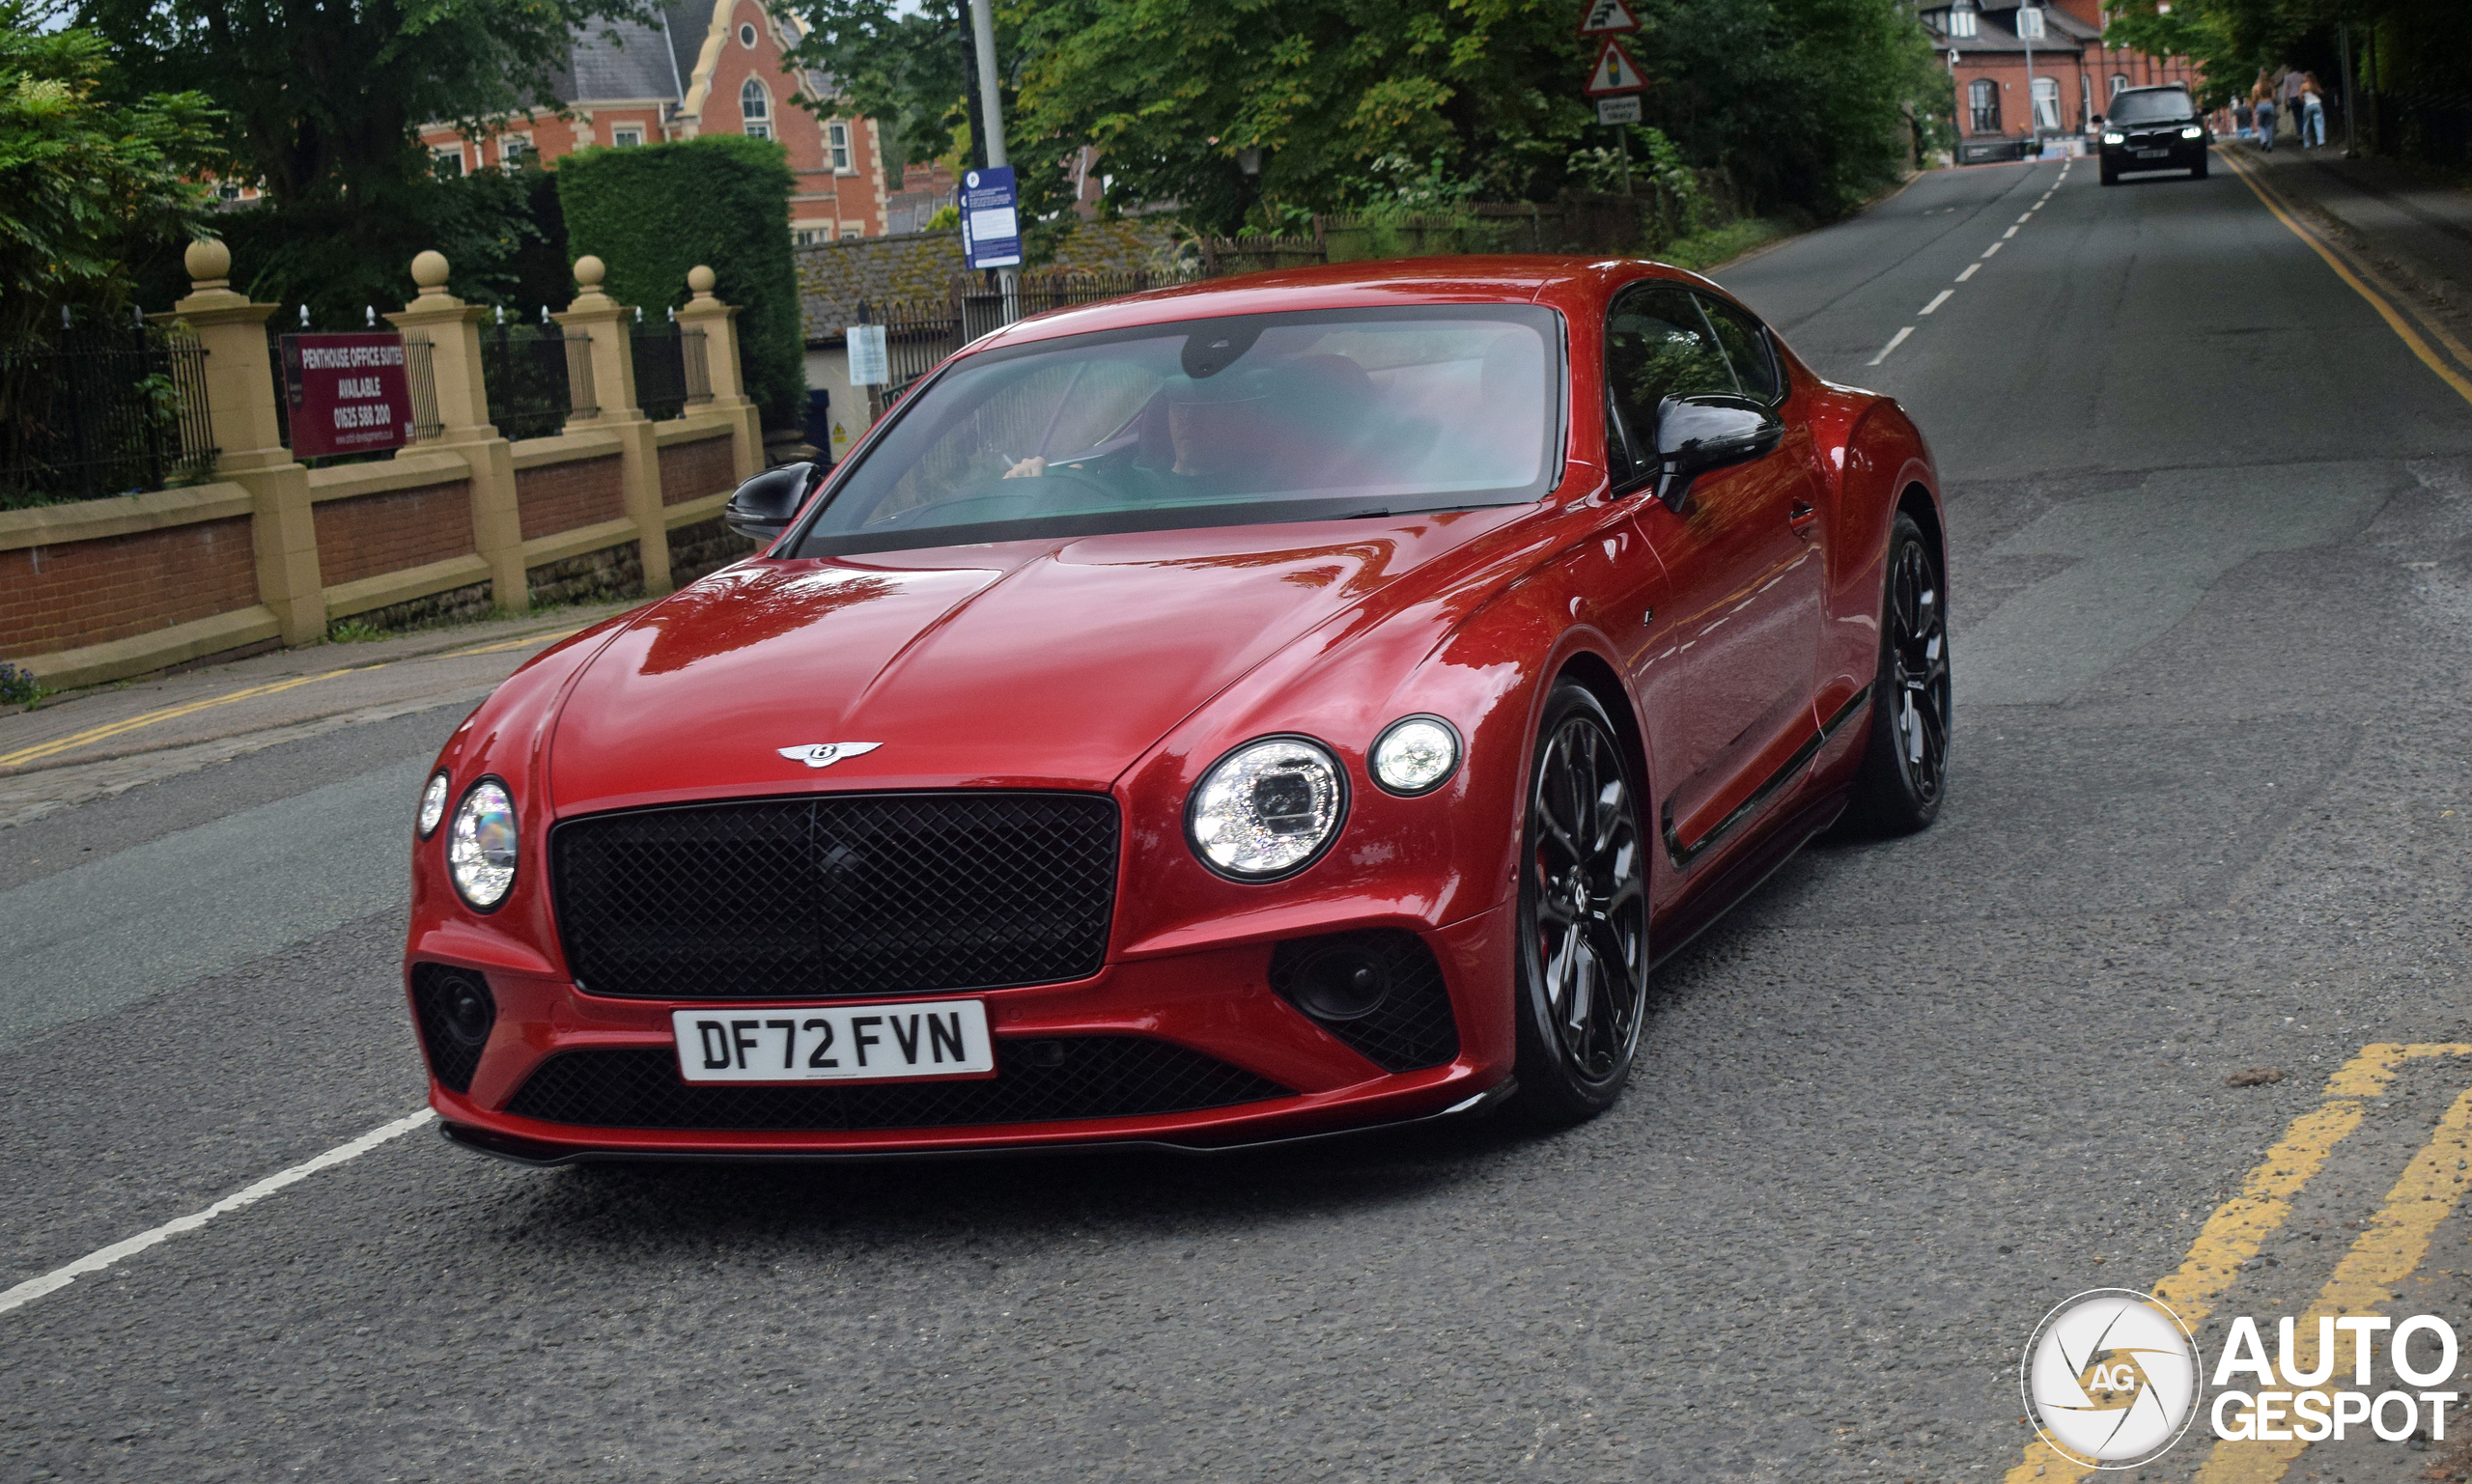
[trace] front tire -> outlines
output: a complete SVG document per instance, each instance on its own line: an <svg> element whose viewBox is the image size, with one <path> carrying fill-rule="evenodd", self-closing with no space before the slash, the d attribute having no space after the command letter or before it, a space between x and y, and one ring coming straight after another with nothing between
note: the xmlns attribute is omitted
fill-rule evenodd
<svg viewBox="0 0 2472 1484"><path fill-rule="evenodd" d="M2118 172L2111 162L2107 160L2099 164L2099 183L2103 186L2112 186L2118 183Z"/></svg>
<svg viewBox="0 0 2472 1484"><path fill-rule="evenodd" d="M2191 169L2190 173L2193 180L2204 180L2208 178L2210 162L2207 157L2201 155L2197 162Z"/></svg>
<svg viewBox="0 0 2472 1484"><path fill-rule="evenodd" d="M1866 750L1849 813L1859 825L1880 834L1897 835L1919 831L1934 822L1945 791L1952 701L1944 587L1937 555L1911 516L1900 510L1892 525L1883 605L1882 646L1868 727Z"/></svg>
<svg viewBox="0 0 2472 1484"><path fill-rule="evenodd" d="M1564 680L1550 693L1532 753L1517 910L1519 941L1515 958L1518 1111L1534 1128L1565 1128L1592 1117L1614 1105L1629 1077L1644 1016L1648 953L1647 859L1640 789L1627 753L1604 707L1587 688Z"/></svg>

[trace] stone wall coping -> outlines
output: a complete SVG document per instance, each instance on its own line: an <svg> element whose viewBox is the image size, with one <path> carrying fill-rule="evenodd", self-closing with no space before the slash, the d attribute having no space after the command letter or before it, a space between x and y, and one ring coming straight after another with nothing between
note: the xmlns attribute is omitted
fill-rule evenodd
<svg viewBox="0 0 2472 1484"><path fill-rule="evenodd" d="M664 530L674 530L713 518L722 511L734 490L723 490L705 496L701 496L664 508Z"/></svg>
<svg viewBox="0 0 2472 1484"><path fill-rule="evenodd" d="M535 538L522 543L523 563L526 570L640 539L636 522L631 516Z"/></svg>
<svg viewBox="0 0 2472 1484"><path fill-rule="evenodd" d="M730 436L735 431L734 420L713 417L708 414L701 416L691 412L682 418L655 423L657 446L664 447L709 440L713 438Z"/></svg>
<svg viewBox="0 0 2472 1484"><path fill-rule="evenodd" d="M462 454L450 451L399 450L394 460L311 470L309 474L309 498L313 503L450 483L471 477L471 462Z"/></svg>
<svg viewBox="0 0 2472 1484"><path fill-rule="evenodd" d="M488 560L474 552L323 588L327 615L330 621L489 580L492 573Z"/></svg>
<svg viewBox="0 0 2472 1484"><path fill-rule="evenodd" d="M0 550L55 546L251 515L254 501L250 491L239 483L216 483L100 499L0 512Z"/></svg>
<svg viewBox="0 0 2472 1484"><path fill-rule="evenodd" d="M620 456L624 444L615 433L604 430L584 429L545 437L518 440L511 443L513 467L519 471L556 463Z"/></svg>
<svg viewBox="0 0 2472 1484"><path fill-rule="evenodd" d="M261 604L100 644L25 657L16 662L36 675L48 689L64 690L154 671L281 636L281 622L271 608Z"/></svg>

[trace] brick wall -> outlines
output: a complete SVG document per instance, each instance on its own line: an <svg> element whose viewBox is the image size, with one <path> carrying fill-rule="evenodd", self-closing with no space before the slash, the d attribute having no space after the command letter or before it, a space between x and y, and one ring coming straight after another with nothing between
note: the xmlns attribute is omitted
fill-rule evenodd
<svg viewBox="0 0 2472 1484"><path fill-rule="evenodd" d="M321 502L314 507L322 583L329 587L367 577L403 571L471 552L474 548L468 481L460 481Z"/></svg>
<svg viewBox="0 0 2472 1484"><path fill-rule="evenodd" d="M525 541L619 518L626 514L620 456L609 456L519 470L516 477L521 535Z"/></svg>
<svg viewBox="0 0 2472 1484"><path fill-rule="evenodd" d="M661 494L664 505L672 505L732 490L737 484L731 438L725 434L693 442L669 445L659 450Z"/></svg>
<svg viewBox="0 0 2472 1484"><path fill-rule="evenodd" d="M251 606L259 601L250 518L237 517L60 546L0 551L0 656L18 658L97 644Z"/></svg>

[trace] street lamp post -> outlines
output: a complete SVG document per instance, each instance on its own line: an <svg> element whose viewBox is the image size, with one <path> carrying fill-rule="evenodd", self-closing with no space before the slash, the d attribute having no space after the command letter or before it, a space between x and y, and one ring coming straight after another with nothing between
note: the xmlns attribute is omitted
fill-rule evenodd
<svg viewBox="0 0 2472 1484"><path fill-rule="evenodd" d="M990 0L971 0L969 5L983 114L986 122L985 158L990 166L1001 168L1009 166L997 69L997 53ZM1008 323L1019 316L1019 267L997 268L1004 322Z"/></svg>
<svg viewBox="0 0 2472 1484"><path fill-rule="evenodd" d="M2039 155L2039 114L2033 62L2033 40L2042 33L2043 12L2037 0L2023 0L2016 14L2017 32L2024 44L2028 119L2026 157L2030 160Z"/></svg>

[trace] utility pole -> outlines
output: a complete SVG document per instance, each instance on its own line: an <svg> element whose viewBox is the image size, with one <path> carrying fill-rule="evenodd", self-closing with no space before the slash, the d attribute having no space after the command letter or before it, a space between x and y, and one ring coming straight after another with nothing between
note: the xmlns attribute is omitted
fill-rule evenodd
<svg viewBox="0 0 2472 1484"><path fill-rule="evenodd" d="M2039 7L2027 0L2016 13L2017 30L2024 46L2028 121L2026 159L2032 160L2039 154L2039 122L2036 92L2032 42L2040 22ZM2036 11L2031 22L2027 16L2028 10Z"/></svg>
<svg viewBox="0 0 2472 1484"><path fill-rule="evenodd" d="M2353 64L2348 42L2348 23L2339 24L2339 43L2343 75L2343 100L2345 138L2345 158L2358 157L2355 129Z"/></svg>
<svg viewBox="0 0 2472 1484"><path fill-rule="evenodd" d="M1010 166L1004 138L991 0L969 0L981 112L985 121L985 163L999 168ZM1008 323L1019 318L1019 267L997 268L1003 322Z"/></svg>

